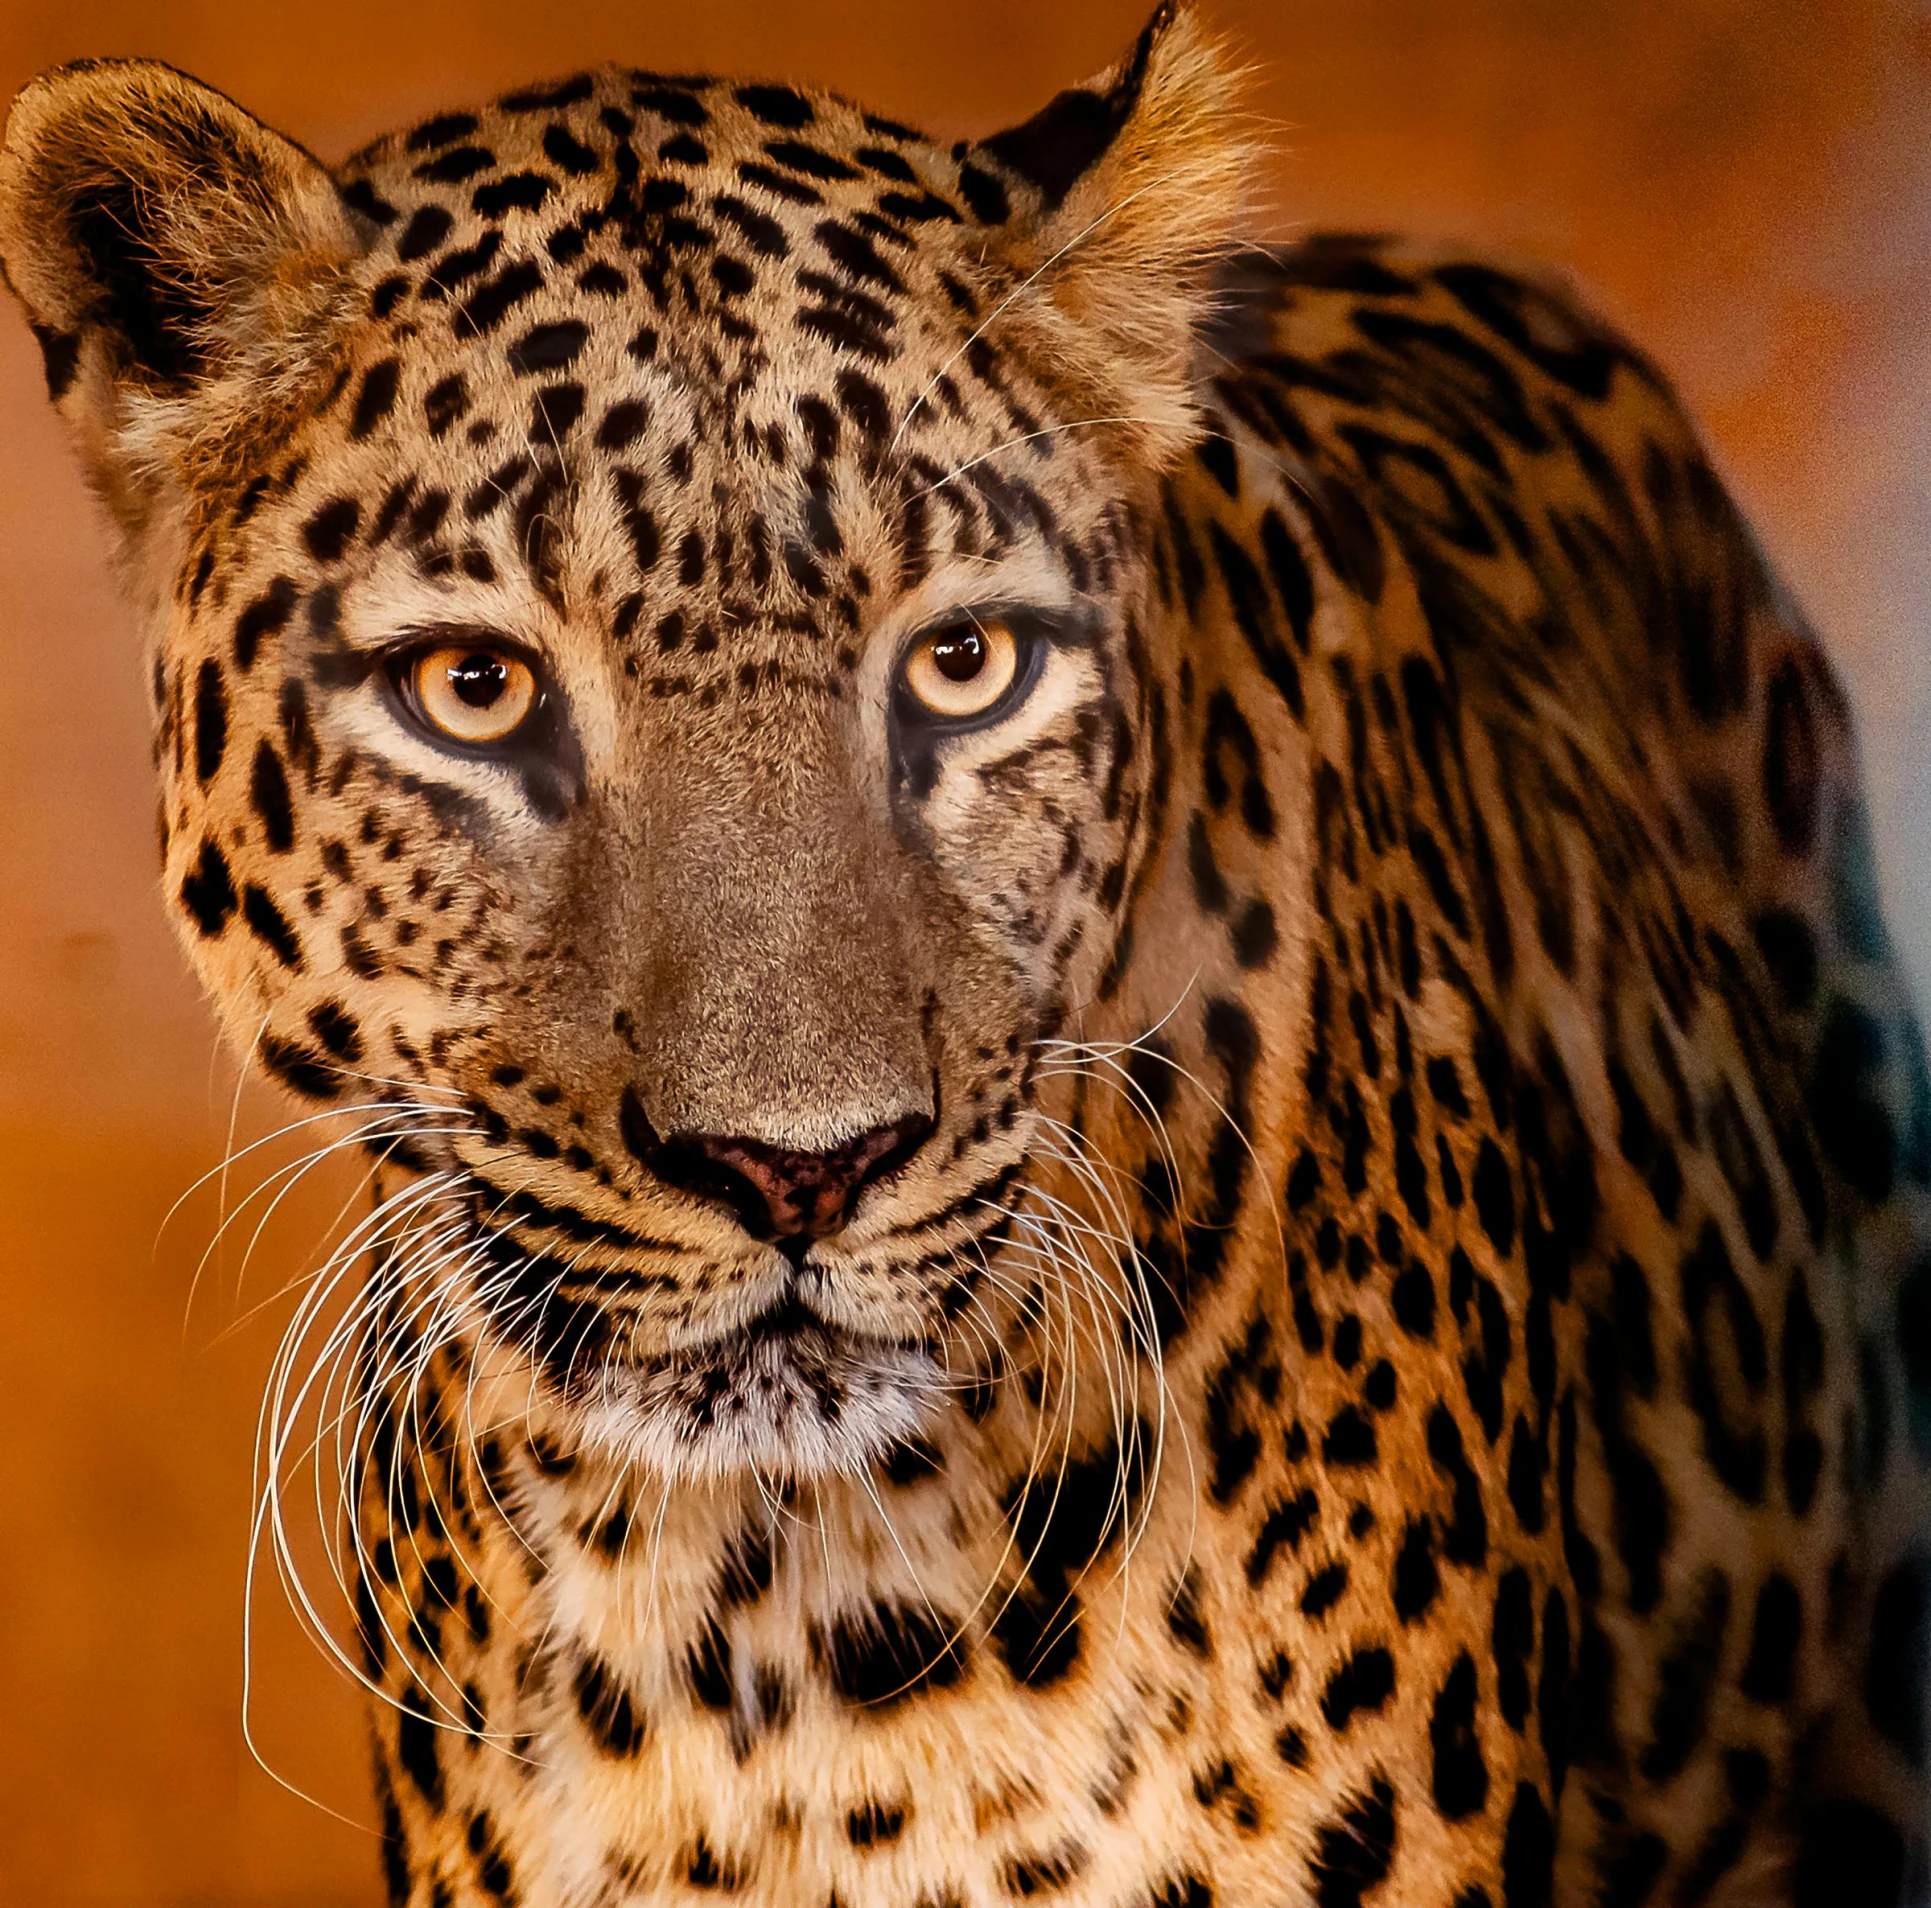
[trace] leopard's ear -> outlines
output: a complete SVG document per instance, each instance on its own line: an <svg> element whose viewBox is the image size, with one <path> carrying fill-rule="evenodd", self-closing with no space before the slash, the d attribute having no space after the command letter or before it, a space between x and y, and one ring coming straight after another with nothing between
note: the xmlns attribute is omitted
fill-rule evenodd
<svg viewBox="0 0 1931 1908"><path fill-rule="evenodd" d="M1083 86L1064 91L1027 122L977 143L962 170L962 189L972 210L998 230L994 244L1018 279L992 327L1073 387L1095 416L1110 416L1137 455L1164 464L1188 441L1195 427L1196 338L1210 306L1215 265L1243 238L1249 188L1261 147L1240 107L1240 74L1191 10L1166 0L1122 60Z"/></svg>
<svg viewBox="0 0 1931 1908"><path fill-rule="evenodd" d="M369 231L316 160L212 90L157 62L77 62L31 81L13 105L0 154L0 260L41 345L50 393L75 429L94 479L124 515L160 481L218 478L237 453L236 431L255 443L278 427L321 372L345 305L347 268L365 248Z"/></svg>

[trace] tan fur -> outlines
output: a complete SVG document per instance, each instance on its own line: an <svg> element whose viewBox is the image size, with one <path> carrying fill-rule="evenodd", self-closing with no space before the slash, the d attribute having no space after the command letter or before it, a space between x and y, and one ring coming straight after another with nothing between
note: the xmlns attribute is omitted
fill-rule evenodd
<svg viewBox="0 0 1931 1908"><path fill-rule="evenodd" d="M367 1147L378 1202L311 1287L274 1373L263 1530L276 1531L317 1426L342 1459L343 1664L369 1687L389 1891L411 1908L639 1908L726 1896L749 1908L1511 1908L1743 1899L1885 1908L1923 1859L1924 1427L1931 1423L1931 1081L1869 884L1843 703L1656 372L1560 291L1445 250L1338 238L1236 250L1251 152L1229 60L1191 14L1163 7L1123 61L1005 135L948 148L825 93L598 68L382 139L332 174L194 82L148 64L63 69L22 97L0 159L0 245L92 474L118 510L152 653L168 909L237 1046ZM500 745L455 745L412 699L415 665L450 648L527 667L541 698ZM911 695L910 656L1001 624L1014 681L978 720L941 724ZM729 1160L808 1175L924 1119L914 1144L808 1231Z"/></svg>

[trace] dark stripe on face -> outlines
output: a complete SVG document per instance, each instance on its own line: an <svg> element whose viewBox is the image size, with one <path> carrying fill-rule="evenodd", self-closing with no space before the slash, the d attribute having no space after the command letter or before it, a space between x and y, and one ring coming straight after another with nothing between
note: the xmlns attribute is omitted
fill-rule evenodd
<svg viewBox="0 0 1931 1908"><path fill-rule="evenodd" d="M1013 1162L994 1175L969 1189L937 1212L895 1227L886 1236L894 1239L907 1237L937 1229L971 1208L978 1206L996 1206L1023 1170L1026 1162L1022 1159Z"/></svg>
<svg viewBox="0 0 1931 1908"><path fill-rule="evenodd" d="M581 1243L604 1245L631 1251L682 1254L688 1249L674 1241L645 1235L593 1218L575 1209L547 1202L525 1189L510 1190L499 1187L478 1173L469 1175L478 1197L479 1223L485 1224L506 1213ZM487 1200L487 1218L481 1209Z"/></svg>

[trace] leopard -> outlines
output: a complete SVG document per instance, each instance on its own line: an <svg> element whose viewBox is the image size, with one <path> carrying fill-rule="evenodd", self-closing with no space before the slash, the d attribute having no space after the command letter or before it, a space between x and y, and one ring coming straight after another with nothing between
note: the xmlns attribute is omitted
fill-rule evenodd
<svg viewBox="0 0 1931 1908"><path fill-rule="evenodd" d="M303 1297L331 1398L344 1604L322 1638L367 1692L382 1884L406 1908L759 1908L1529 1908L1747 1902L1870 1908L1926 1899L1927 1457L1931 1457L1931 1092L1912 1004L1879 902L1847 698L1661 371L1551 273L1432 242L1345 232L1259 237L1270 133L1248 110L1239 56L1195 11L1164 4L1117 62L1005 132L949 144L822 89L607 65L435 116L329 167L210 88L149 60L63 66L19 95L0 156L0 255L109 528L151 679L164 905L237 1053L366 1163L370 1204Z"/></svg>

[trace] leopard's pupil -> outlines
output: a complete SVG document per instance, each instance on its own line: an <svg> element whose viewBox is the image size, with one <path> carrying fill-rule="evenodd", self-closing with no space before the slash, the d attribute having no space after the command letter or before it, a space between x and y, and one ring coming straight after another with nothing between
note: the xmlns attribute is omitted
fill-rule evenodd
<svg viewBox="0 0 1931 1908"><path fill-rule="evenodd" d="M948 680L959 683L969 682L985 666L987 645L977 631L966 630L935 639L932 652L934 664Z"/></svg>
<svg viewBox="0 0 1931 1908"><path fill-rule="evenodd" d="M448 675L451 687L458 698L467 706L478 709L487 709L499 699L507 684L508 674L507 666L501 659L483 654L470 655L449 669Z"/></svg>

